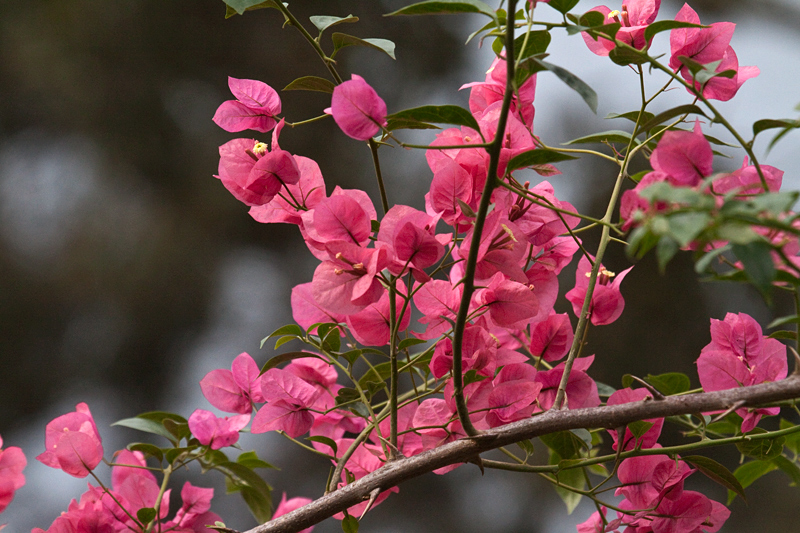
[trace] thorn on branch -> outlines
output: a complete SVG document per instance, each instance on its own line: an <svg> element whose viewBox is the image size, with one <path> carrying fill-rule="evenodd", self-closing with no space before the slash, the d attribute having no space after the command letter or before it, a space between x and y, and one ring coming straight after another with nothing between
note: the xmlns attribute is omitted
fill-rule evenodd
<svg viewBox="0 0 800 533"><path fill-rule="evenodd" d="M485 475L485 471L482 459L481 459L480 455L478 455L466 461L469 463L474 464L478 466L481 472L482 476Z"/></svg>
<svg viewBox="0 0 800 533"><path fill-rule="evenodd" d="M789 347L794 357L795 361L795 367L793 371L792 375L800 375L800 355L794 347L790 346Z"/></svg>
<svg viewBox="0 0 800 533"><path fill-rule="evenodd" d="M713 418L709 423L710 424L719 421L723 419L728 415L738 409L744 406L746 402L742 400L737 401L729 408L722 413Z"/></svg>
<svg viewBox="0 0 800 533"><path fill-rule="evenodd" d="M369 495L369 499L367 505L359 518L360 522L366 514L370 509L374 503L381 491L381 487L379 487L372 490Z"/></svg>
<svg viewBox="0 0 800 533"><path fill-rule="evenodd" d="M652 394L654 399L659 401L667 399L665 395L664 395L654 387L650 384L644 380L640 378L635 376L631 376L633 379L641 384Z"/></svg>

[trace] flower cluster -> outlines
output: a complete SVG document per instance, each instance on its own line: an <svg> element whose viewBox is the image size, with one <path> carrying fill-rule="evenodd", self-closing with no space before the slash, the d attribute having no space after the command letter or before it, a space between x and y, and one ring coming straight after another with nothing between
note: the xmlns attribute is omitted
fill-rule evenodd
<svg viewBox="0 0 800 533"><path fill-rule="evenodd" d="M22 472L27 464L25 456L19 447L9 447L2 449L3 442L0 436L0 513L4 510L13 499L15 492L25 484L25 477Z"/></svg>

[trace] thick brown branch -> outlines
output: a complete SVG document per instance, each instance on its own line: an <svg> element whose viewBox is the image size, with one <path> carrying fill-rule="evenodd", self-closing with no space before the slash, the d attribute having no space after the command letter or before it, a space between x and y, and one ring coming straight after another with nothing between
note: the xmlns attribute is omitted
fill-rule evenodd
<svg viewBox="0 0 800 533"><path fill-rule="evenodd" d="M412 457L392 461L376 471L299 509L250 530L246 533L292 533L302 530L367 499L375 489L385 490L413 478L451 464L466 462L484 452L522 440L565 430L593 427L617 428L638 420L704 412L725 410L740 402L746 407L800 397L800 376L793 375L783 381L724 391L668 397L659 401L649 401L585 409L549 411L541 415L487 431L476 437L462 439Z"/></svg>

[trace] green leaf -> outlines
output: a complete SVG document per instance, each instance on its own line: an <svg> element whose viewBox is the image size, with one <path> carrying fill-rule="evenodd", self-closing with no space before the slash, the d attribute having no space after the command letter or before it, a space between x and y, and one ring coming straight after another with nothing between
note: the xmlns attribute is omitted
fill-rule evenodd
<svg viewBox="0 0 800 533"><path fill-rule="evenodd" d="M342 528L344 533L358 533L359 523L357 519L353 516L348 514L342 521Z"/></svg>
<svg viewBox="0 0 800 533"><path fill-rule="evenodd" d="M796 432L785 436L785 446L789 449L796 454L800 454L800 432ZM796 425L782 418L780 421L780 430L796 427Z"/></svg>
<svg viewBox="0 0 800 533"><path fill-rule="evenodd" d="M689 104L675 107L658 114L640 127L640 131L648 131L668 120L683 115L695 114L697 115L706 116L702 109L695 105Z"/></svg>
<svg viewBox="0 0 800 533"><path fill-rule="evenodd" d="M138 510L136 514L138 520L143 524L148 524L155 519L157 513L154 508L145 507Z"/></svg>
<svg viewBox="0 0 800 533"><path fill-rule="evenodd" d="M524 439L526 440L518 441L516 444L525 452L528 457L534 454L534 448L533 443L528 439Z"/></svg>
<svg viewBox="0 0 800 533"><path fill-rule="evenodd" d="M643 124L653 119L655 115L652 113L646 111L642 113L641 120L639 118L641 111L632 111L625 113L620 114L614 113L610 113L604 118L609 119L623 118L635 123L639 122Z"/></svg>
<svg viewBox="0 0 800 533"><path fill-rule="evenodd" d="M355 349L338 355L348 361L351 365L362 355L363 351L359 349Z"/></svg>
<svg viewBox="0 0 800 533"><path fill-rule="evenodd" d="M800 127L800 121L798 121L787 119L762 119L755 122L752 127L754 139L760 132L770 129L781 128L796 128Z"/></svg>
<svg viewBox="0 0 800 533"><path fill-rule="evenodd" d="M522 34L514 40L514 56L517 60L544 53L551 42L551 36L548 30L542 30L540 31L534 31L527 34ZM527 44L525 40L527 35ZM525 45L523 50L523 43Z"/></svg>
<svg viewBox="0 0 800 533"><path fill-rule="evenodd" d="M562 431L538 437L546 446L554 452L562 459L571 459L578 456L581 449L586 447L586 443L581 437L570 431Z"/></svg>
<svg viewBox="0 0 800 533"><path fill-rule="evenodd" d="M237 458L236 462L243 465L248 468L252 469L259 468L264 468L275 469L276 467L267 462L260 459L255 451L242 452Z"/></svg>
<svg viewBox="0 0 800 533"><path fill-rule="evenodd" d="M691 389L691 383L689 377L682 373L673 372L656 375L649 374L643 379L663 394L668 396L682 393Z"/></svg>
<svg viewBox="0 0 800 533"><path fill-rule="evenodd" d="M800 315L790 315L788 316L780 317L774 320L767 325L767 329L770 329L787 324L800 324Z"/></svg>
<svg viewBox="0 0 800 533"><path fill-rule="evenodd" d="M245 11L266 8L270 8L279 9L273 0L223 0L226 5L227 3L226 19L235 14L243 15Z"/></svg>
<svg viewBox="0 0 800 533"><path fill-rule="evenodd" d="M616 46L616 47L610 50L608 57L616 64L622 66L633 64L639 65L647 62L647 58L646 53L638 50Z"/></svg>
<svg viewBox="0 0 800 533"><path fill-rule="evenodd" d="M604 383L600 382L596 382L597 385L598 395L604 397L608 397L612 395L616 390L616 389Z"/></svg>
<svg viewBox="0 0 800 533"><path fill-rule="evenodd" d="M704 212L686 212L674 214L668 217L670 233L681 247L685 247L695 239L707 226L711 220L711 216Z"/></svg>
<svg viewBox="0 0 800 533"><path fill-rule="evenodd" d="M798 468L797 464L791 461L782 455L780 455L772 460L774 464L776 464L778 468L789 476L792 481L791 486L800 486L800 468Z"/></svg>
<svg viewBox="0 0 800 533"><path fill-rule="evenodd" d="M372 220L370 221L371 225L371 231L375 233L379 232L380 230L380 222L376 220Z"/></svg>
<svg viewBox="0 0 800 533"><path fill-rule="evenodd" d="M778 468L774 462L770 461L752 461L742 465L734 471L734 475L744 489L746 488L762 476ZM729 490L727 503L729 506L737 494Z"/></svg>
<svg viewBox="0 0 800 533"><path fill-rule="evenodd" d="M733 244L732 248L734 253L742 263L747 277L766 298L769 294L776 276L776 272L771 253L772 247L766 241L760 240L756 240L746 244Z"/></svg>
<svg viewBox="0 0 800 533"><path fill-rule="evenodd" d="M239 488L245 501L256 519L261 523L268 521L272 515L272 506L271 501L270 488L262 478L251 469L242 464L231 462L221 462L213 466L213 468L225 474L232 484Z"/></svg>
<svg viewBox="0 0 800 533"><path fill-rule="evenodd" d="M361 388L366 387L366 384L370 382L383 382L391 376L391 362L385 362L377 365L370 369L363 375L359 381Z"/></svg>
<svg viewBox="0 0 800 533"><path fill-rule="evenodd" d="M120 426L138 430L140 431L163 436L175 444L177 444L177 442L174 435L165 428L161 423L152 420L136 417L134 418L123 419L110 424L113 426Z"/></svg>
<svg viewBox="0 0 800 533"><path fill-rule="evenodd" d="M158 447L154 445L147 443L132 443L127 445L127 449L131 451L138 451L142 453L146 456L149 456L157 459L160 463L163 459L163 451Z"/></svg>
<svg viewBox="0 0 800 533"><path fill-rule="evenodd" d="M272 505L270 491L268 490L266 494L258 490L244 486L239 491L243 499L247 505L251 513L259 523L264 523L268 521L272 518Z"/></svg>
<svg viewBox="0 0 800 533"><path fill-rule="evenodd" d="M480 132L480 127L475 119L469 111L458 106L452 105L444 105L442 106L424 106L403 110L387 116L387 121L391 124L392 121L405 121L409 123L439 123L466 126Z"/></svg>
<svg viewBox="0 0 800 533"><path fill-rule="evenodd" d="M645 40L649 42L656 34L678 28L707 28L708 26L673 20L661 20L648 25L645 31Z"/></svg>
<svg viewBox="0 0 800 533"><path fill-rule="evenodd" d="M479 13L488 16L497 22L499 22L495 11L487 4L479 0L429 0L409 5L385 16L410 15L447 14L468 13Z"/></svg>
<svg viewBox="0 0 800 533"><path fill-rule="evenodd" d="M694 455L682 457L682 460L692 465L709 478L738 495L746 502L747 501L745 493L741 483L725 466L710 458L704 456Z"/></svg>
<svg viewBox="0 0 800 533"><path fill-rule="evenodd" d="M335 25L345 23L353 23L358 22L359 18L351 14L346 17L326 16L310 16L309 18L313 25L318 29L321 35L327 27L328 28Z"/></svg>
<svg viewBox="0 0 800 533"><path fill-rule="evenodd" d="M276 367L281 364L296 359L313 357L325 361L320 355L309 352L299 351L292 352L289 352L272 357L263 365L260 371L260 375L271 369Z"/></svg>
<svg viewBox="0 0 800 533"><path fill-rule="evenodd" d="M543 61L534 59L538 63L546 69L552 72L563 82L569 87L577 92L583 99L596 115L598 101L596 92L591 87L576 76L562 67Z"/></svg>
<svg viewBox="0 0 800 533"><path fill-rule="evenodd" d="M579 0L549 0L551 1L547 4L551 7L555 9L563 14L565 14L578 4Z"/></svg>
<svg viewBox="0 0 800 533"><path fill-rule="evenodd" d="M651 170L645 170L641 171L636 173L636 174L629 176L634 182L638 183L642 180L644 176L651 172Z"/></svg>
<svg viewBox="0 0 800 533"><path fill-rule="evenodd" d="M350 46L360 46L375 49L383 52L393 59L396 59L395 54L395 44L391 41L386 39L372 38L361 38L346 34L337 32L332 34L334 49L330 57L332 60L340 49Z"/></svg>
<svg viewBox="0 0 800 533"><path fill-rule="evenodd" d="M277 329L270 334L261 341L260 347L263 348L265 342L271 338L278 336L293 336L299 339L303 339L305 332L299 325L295 324L288 324Z"/></svg>
<svg viewBox="0 0 800 533"><path fill-rule="evenodd" d="M631 137L630 133L620 130L610 130L581 137L562 143L563 145L578 144L614 142L626 144L630 142Z"/></svg>
<svg viewBox="0 0 800 533"><path fill-rule="evenodd" d="M567 154L552 150L542 149L532 149L517 155L510 160L507 166L507 172L512 172L516 169L556 162L577 159L576 157Z"/></svg>
<svg viewBox="0 0 800 533"><path fill-rule="evenodd" d="M323 436L319 435L317 436L312 436L306 437L306 440L323 444L330 447L334 456L337 456L338 452L338 447L336 443L333 439Z"/></svg>
<svg viewBox="0 0 800 533"><path fill-rule="evenodd" d="M636 421L628 424L626 429L630 430L635 439L642 437L649 429L651 429L654 423L645 421Z"/></svg>
<svg viewBox="0 0 800 533"><path fill-rule="evenodd" d="M403 350L409 347L417 345L426 343L428 341L424 340L415 338L408 338L400 341L398 345L398 350Z"/></svg>
<svg viewBox="0 0 800 533"><path fill-rule="evenodd" d="M568 514L571 514L580 502L582 495L564 488L561 484L581 490L585 489L585 480L581 468L574 468L558 472L556 478L560 485L555 485L555 490L567 507Z"/></svg>
<svg viewBox="0 0 800 533"><path fill-rule="evenodd" d="M166 418L162 421L162 425L173 435L179 440L182 439L187 439L191 437L191 432L189 428L188 423L184 422L178 422L169 418Z"/></svg>
<svg viewBox="0 0 800 533"><path fill-rule="evenodd" d="M339 351L341 346L341 333L339 328L333 328L325 334L322 340L322 349L328 352L335 353Z"/></svg>
<svg viewBox="0 0 800 533"><path fill-rule="evenodd" d="M343 387L343 388L339 390L335 398L335 402L337 406L341 405L358 400L360 400L360 394L356 389Z"/></svg>
<svg viewBox="0 0 800 533"><path fill-rule="evenodd" d="M679 250L679 245L674 239L667 235L662 235L659 239L656 246L656 255L660 274L664 274L666 266L669 262Z"/></svg>
<svg viewBox="0 0 800 533"><path fill-rule="evenodd" d="M329 80L320 77L312 76L304 76L296 79L282 89L283 91L298 90L314 91L326 93L332 93L335 87L335 85Z"/></svg>
<svg viewBox="0 0 800 533"><path fill-rule="evenodd" d="M705 254L696 262L695 267L695 272L700 274L706 271L714 259L731 249L731 245L726 245L719 248L717 248Z"/></svg>
<svg viewBox="0 0 800 533"><path fill-rule="evenodd" d="M774 438L765 438L754 440L746 440L736 443L737 449L743 454L758 460L763 460L772 459L778 456L782 453L784 443L786 439L783 436ZM766 433L765 429L756 427L747 435L750 436Z"/></svg>
<svg viewBox="0 0 800 533"><path fill-rule="evenodd" d="M625 388L630 388L632 384L633 385L635 381L633 376L630 374L624 374L621 379L622 387Z"/></svg>
<svg viewBox="0 0 800 533"><path fill-rule="evenodd" d="M173 420L180 423L187 423L186 419L180 415L175 413L163 411L152 411L138 414L136 418L141 418L161 423L167 419Z"/></svg>
<svg viewBox="0 0 800 533"><path fill-rule="evenodd" d="M768 338L777 339L788 339L793 340L797 338L797 333L793 331L785 330L780 330L774 332L768 336Z"/></svg>

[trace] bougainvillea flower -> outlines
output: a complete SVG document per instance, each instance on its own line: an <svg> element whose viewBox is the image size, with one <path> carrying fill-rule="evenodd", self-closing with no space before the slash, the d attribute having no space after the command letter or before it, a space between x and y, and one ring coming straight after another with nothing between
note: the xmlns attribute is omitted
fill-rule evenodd
<svg viewBox="0 0 800 533"><path fill-rule="evenodd" d="M385 291L379 300L359 312L347 316L346 320L352 334L359 343L366 346L383 346L389 343L391 330L390 311L390 301L389 292ZM395 303L395 314L400 320L398 332L407 329L410 321L411 305L405 305L405 312L403 313L404 302L403 295L407 292L402 282L398 282Z"/></svg>
<svg viewBox="0 0 800 533"><path fill-rule="evenodd" d="M505 92L507 72L505 57L496 57L487 71L485 81L469 83L462 85L459 90L470 88L469 108L473 115L477 115L484 111L488 106L503 99ZM535 111L533 104L535 96L536 76L535 74L523 83L512 97L510 112L516 114L531 128Z"/></svg>
<svg viewBox="0 0 800 533"><path fill-rule="evenodd" d="M669 181L675 186L694 186L713 172L713 154L710 144L703 134L699 121L696 121L693 131L668 131L664 133L652 155L650 161L653 169L669 176Z"/></svg>
<svg viewBox="0 0 800 533"><path fill-rule="evenodd" d="M537 406L536 401L543 384L535 381L536 369L527 364L509 364L502 368L492 382L493 387L487 399L488 406L490 409L486 416L486 422L491 427L495 427L530 417Z"/></svg>
<svg viewBox="0 0 800 533"><path fill-rule="evenodd" d="M315 324L322 323L339 323L344 322L345 316L337 313L331 313L325 310L314 300L312 292L312 284L310 282L296 286L292 289L291 296L291 305L293 318L297 324L306 329ZM316 333L316 328L310 332ZM340 335L345 335L343 330Z"/></svg>
<svg viewBox="0 0 800 533"><path fill-rule="evenodd" d="M462 342L462 370L465 372L469 370L475 370L482 374L491 376L494 372L497 348L496 343L487 330L479 326L469 324L464 331ZM436 345L430 364L430 369L435 378L440 378L447 374L452 368L452 340L445 336Z"/></svg>
<svg viewBox="0 0 800 533"><path fill-rule="evenodd" d="M268 403L260 409L254 418L251 428L252 433L262 433L275 430L283 430L291 437L296 438L308 432L314 421L314 416L309 410L321 393L318 389L291 373L274 367L261 376L261 385L263 396Z"/></svg>
<svg viewBox="0 0 800 533"><path fill-rule="evenodd" d="M421 436L417 433L413 431L408 431L413 428L414 417L419 404L415 402L410 402L398 408L397 423L398 435L397 448L406 458L420 453L423 449ZM385 436L390 435L391 429L391 422L389 417L385 417L379 424L381 435Z"/></svg>
<svg viewBox="0 0 800 533"><path fill-rule="evenodd" d="M596 407L601 405L596 382L585 372L594 361L594 355L575 359L566 388L565 405L570 409L574 409L586 407ZM557 391L564 372L565 363L561 363L551 370L538 372L535 379L543 385L538 400L542 410L549 410L554 404Z"/></svg>
<svg viewBox="0 0 800 533"><path fill-rule="evenodd" d="M487 216L479 244L475 274L475 280L489 280L498 272L502 273L507 278L520 283L528 284L528 279L521 266L528 248L527 240L518 226L509 220L506 214L496 209ZM458 257L467 260L472 244L473 228L467 233L458 249Z"/></svg>
<svg viewBox="0 0 800 533"><path fill-rule="evenodd" d="M75 411L58 417L46 425L46 451L38 456L37 460L48 466L59 469L75 477L84 478L101 462L103 457L102 441L88 406L84 403L78 403Z"/></svg>
<svg viewBox="0 0 800 533"><path fill-rule="evenodd" d="M424 284L414 291L413 301L416 307L423 315L419 320L419 324L426 324L426 329L424 333L413 332L416 337L423 339L431 339L439 336L449 330L456 315L463 291L463 285L453 286L448 280L434 279Z"/></svg>
<svg viewBox="0 0 800 533"><path fill-rule="evenodd" d="M301 176L296 184L285 184L286 195L276 195L271 201L266 204L251 207L249 214L257 221L263 223L288 223L302 226L302 214L307 210L312 209L326 197L325 184L318 164L309 158L295 155L294 158ZM299 205L295 205L295 200Z"/></svg>
<svg viewBox="0 0 800 533"><path fill-rule="evenodd" d="M698 373L701 384L706 392L730 389L781 380L787 376L788 370L786 347L780 341L763 336L761 327L752 317L743 313L738 314L728 313L723 321L711 319L711 343L703 348L697 361ZM775 415L779 413L779 407L754 409L742 408L735 411L743 418L742 432L747 433L757 425L763 415Z"/></svg>
<svg viewBox="0 0 800 533"><path fill-rule="evenodd" d="M207 525L212 525L222 520L216 513L210 512L211 502L214 492L214 488L205 488L194 486L187 481L183 486L181 492L182 506L176 513L173 519L165 524L164 531L205 531Z"/></svg>
<svg viewBox="0 0 800 533"><path fill-rule="evenodd" d="M27 464L25 456L19 447L9 447L2 450L3 440L0 436L0 513L4 510L12 500L15 492L25 484L25 477L22 472Z"/></svg>
<svg viewBox="0 0 800 533"><path fill-rule="evenodd" d="M264 402L261 392L259 379L260 369L249 354L243 353L237 356L232 364L231 370L219 369L209 372L200 382L201 390L208 401L215 407L225 412L245 414L252 412L252 402Z"/></svg>
<svg viewBox="0 0 800 533"><path fill-rule="evenodd" d="M231 445L238 441L239 435L239 430L245 427L250 420L250 413L229 417L218 418L211 412L206 410L196 409L192 414L188 420L188 424L193 436L196 437L201 444L209 446L215 450Z"/></svg>
<svg viewBox="0 0 800 533"><path fill-rule="evenodd" d="M592 297L589 311L592 325L607 325L617 320L622 313L625 303L620 291L621 282L633 267L628 268L617 275L601 265ZM572 304L575 315L580 317L589 282L589 276L592 268L586 256L582 256L579 262L576 274L576 284L574 288L566 293L566 297Z"/></svg>
<svg viewBox="0 0 800 533"><path fill-rule="evenodd" d="M312 502L311 498L299 497L295 497L287 500L286 492L284 492L278 505L273 514L272 519L277 518L297 509ZM311 533L315 526L311 526L311 527L301 530L297 533Z"/></svg>
<svg viewBox="0 0 800 533"><path fill-rule="evenodd" d="M121 465L132 465L130 466L115 466L112 470L112 487L116 497L128 513L135 516L138 511L143 508L153 508L157 500L160 490L159 485L151 471L141 467L146 467L144 456L141 452L131 452L126 449L115 453L116 459ZM169 503L170 489L163 494L159 510L158 517L163 519L167 517L169 510ZM127 521L128 516L122 512L117 515L120 520Z"/></svg>
<svg viewBox="0 0 800 533"><path fill-rule="evenodd" d="M476 292L475 298L478 305L487 308L489 319L497 325L503 327L511 327L522 322L528 322L537 315L539 308L539 302L533 291L533 285L528 285L505 279L502 273L498 272L491 279L487 287Z"/></svg>
<svg viewBox="0 0 800 533"><path fill-rule="evenodd" d="M262 206L272 201L282 187L297 183L301 176L300 170L293 156L287 152L279 149L269 152L265 144L252 139L234 139L219 147L220 159L217 177L235 198L249 206Z"/></svg>
<svg viewBox="0 0 800 533"><path fill-rule="evenodd" d="M331 107L324 111L331 114L336 122L345 134L357 140L368 140L377 134L386 123L387 110L385 102L381 99L373 88L360 76L353 74L351 80L343 82L334 88Z"/></svg>
<svg viewBox="0 0 800 533"><path fill-rule="evenodd" d="M574 332L567 313L557 314L553 312L547 319L532 326L531 331L531 337L530 350L533 355L540 357L549 362L556 361L566 356L570 349L574 338Z"/></svg>
<svg viewBox="0 0 800 533"><path fill-rule="evenodd" d="M748 164L748 159L746 155L741 168L729 174L723 176L713 182L713 189L715 193L722 194L726 194L729 192L736 191L737 195L749 195L758 194L764 191L761 179L755 166ZM784 173L783 171L769 165L761 165L760 167L770 192L776 192L780 190Z"/></svg>
<svg viewBox="0 0 800 533"><path fill-rule="evenodd" d="M435 235L435 228L440 216L431 216L426 213L408 206L398 204L392 207L381 220L380 229L377 236L377 240L386 243L394 256L389 269L394 275L401 275L408 267L421 282L430 280L422 270L435 264L444 255L444 244L451 240L451 235Z"/></svg>
<svg viewBox="0 0 800 533"><path fill-rule="evenodd" d="M551 208L528 201L518 195L515 200L513 195L509 193L508 198L514 200L508 211L508 218L518 226L530 243L538 246L543 245L558 236L568 231L565 222L571 230L581 221L578 217L556 212ZM539 198L540 202L558 209L574 212L577 210L570 204L557 199L552 186L548 181L544 181L529 189L529 194Z"/></svg>
<svg viewBox="0 0 800 533"><path fill-rule="evenodd" d="M630 429L626 429L624 440L623 450L630 450L636 448L650 448L654 447L660 435L664 422L663 418L643 420L653 425L643 434L636 439ZM609 398L607 402L608 406L643 401L647 398L652 398L652 394L646 389L642 388L633 390L629 388L616 390ZM618 445L618 432L614 429L608 429L609 433L612 437L613 441L612 449L616 450Z"/></svg>
<svg viewBox="0 0 800 533"><path fill-rule="evenodd" d="M274 128L277 122L276 117L281 111L281 102L277 92L270 86L257 80L239 79L228 77L229 89L237 99L224 102L217 110L213 118L214 122L222 128L230 132L237 132L250 129L262 132L267 132Z"/></svg>
<svg viewBox="0 0 800 533"><path fill-rule="evenodd" d="M654 21L660 7L660 0L628 0L622 4L621 11L612 10L605 6L597 6L589 10L602 13L606 24L618 23L622 26L616 34L616 39L640 50L648 46L644 35L646 27ZM614 49L616 43L604 38L599 38L595 40L585 32L582 33L583 38L590 51L600 56L608 56L610 51Z"/></svg>

